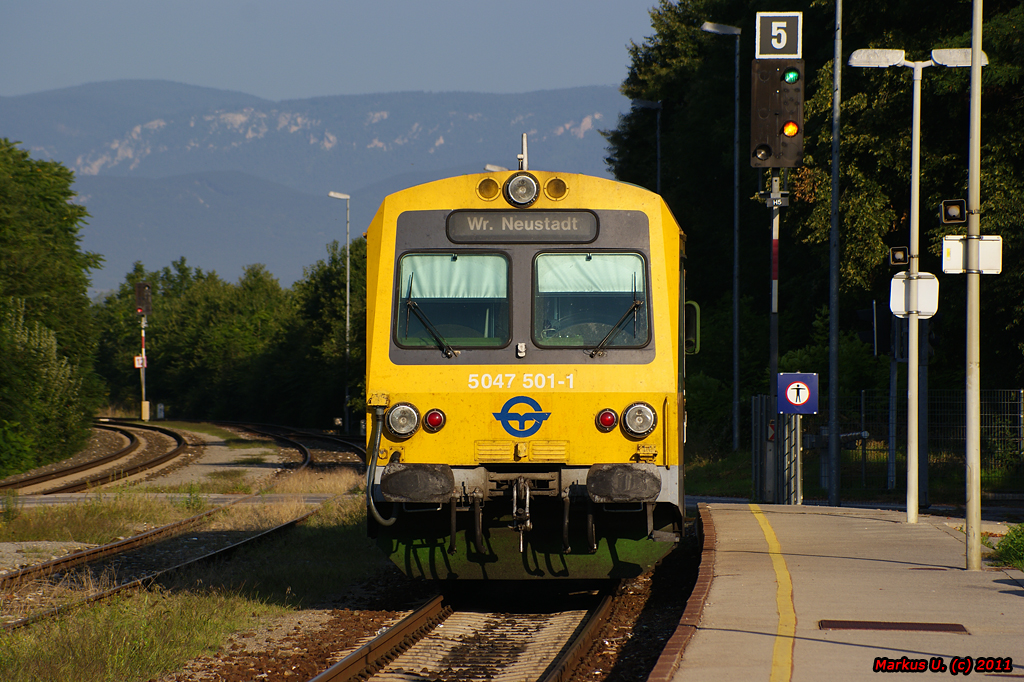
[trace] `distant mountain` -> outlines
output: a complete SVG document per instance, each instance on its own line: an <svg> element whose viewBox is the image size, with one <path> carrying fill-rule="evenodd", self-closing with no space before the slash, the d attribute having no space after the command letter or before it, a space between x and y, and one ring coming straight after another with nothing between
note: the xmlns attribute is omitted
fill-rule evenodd
<svg viewBox="0 0 1024 682"><path fill-rule="evenodd" d="M84 231L83 248L103 254L107 260L103 272L93 278L98 289L114 288L137 259L153 270L184 256L189 264L234 280L246 264L265 263L284 284L289 284L302 275L302 268L326 256L325 244L334 239L344 242L345 228L344 206L324 195L314 196L237 171L213 171L204 173L158 178L118 177L79 175L75 184L79 201L87 206L91 216Z"/></svg>
<svg viewBox="0 0 1024 682"><path fill-rule="evenodd" d="M83 232L83 248L105 255L106 267L92 277L95 289L115 288L136 259L158 269L183 255L191 263L234 280L246 264L262 262L287 286L302 276L302 267L324 256L327 241L344 238L344 205L325 196L331 189L352 195L352 235L361 235L385 194L404 187L451 175L481 171L486 163L514 167L522 133L529 133L530 167L605 176L605 142L598 131L613 128L630 103L612 85L510 95L466 93L401 93L331 97L275 102L244 94L161 81L117 81L0 99L0 136L19 141L34 157L58 160L77 172L76 190L92 216Z"/></svg>

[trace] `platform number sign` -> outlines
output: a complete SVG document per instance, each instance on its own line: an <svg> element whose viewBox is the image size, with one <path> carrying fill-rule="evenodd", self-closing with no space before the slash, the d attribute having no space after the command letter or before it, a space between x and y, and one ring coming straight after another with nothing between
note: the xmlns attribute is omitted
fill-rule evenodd
<svg viewBox="0 0 1024 682"><path fill-rule="evenodd" d="M757 12L756 17L756 32L755 59L802 59L802 12Z"/></svg>

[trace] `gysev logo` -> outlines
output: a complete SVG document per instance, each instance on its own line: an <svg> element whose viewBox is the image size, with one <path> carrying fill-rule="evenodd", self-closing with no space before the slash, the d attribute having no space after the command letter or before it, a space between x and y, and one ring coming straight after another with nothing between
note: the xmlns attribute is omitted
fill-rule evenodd
<svg viewBox="0 0 1024 682"><path fill-rule="evenodd" d="M540 428L545 420L550 416L551 412L542 412L538 402L528 396L517 396L508 400L504 405L500 413L492 413L495 419L501 422L506 432L515 437L528 437L534 435ZM534 412L512 412L513 407L523 404L532 409ZM518 423L518 428L513 426L513 422ZM533 422L531 426L527 427L529 422Z"/></svg>

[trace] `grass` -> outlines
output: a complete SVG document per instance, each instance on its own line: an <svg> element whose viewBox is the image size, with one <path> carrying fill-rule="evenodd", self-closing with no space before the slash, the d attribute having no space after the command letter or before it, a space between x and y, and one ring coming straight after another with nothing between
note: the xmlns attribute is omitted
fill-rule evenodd
<svg viewBox="0 0 1024 682"><path fill-rule="evenodd" d="M132 536L142 525L157 526L191 516L196 512L185 502L174 503L149 497L120 493L115 495L97 495L77 504L45 506L28 510L19 507L16 514L7 514L11 497L5 499L5 511L0 529L0 542L65 541L98 544L109 542L116 538Z"/></svg>
<svg viewBox="0 0 1024 682"><path fill-rule="evenodd" d="M224 445L233 449L239 449L262 448L272 450L275 455L279 448L274 440L258 437L251 439L241 438L235 433L208 423L192 422L161 421L159 422L151 422L155 425L174 430L189 431L209 435L216 439L207 445Z"/></svg>
<svg viewBox="0 0 1024 682"><path fill-rule="evenodd" d="M753 483L750 451L741 450L712 457L691 456L686 462L686 495L692 495L751 499L753 495ZM841 454L841 499L849 501L906 504L906 460L902 452L896 454L896 487L890 491L886 487L888 463L878 460L862 462L860 450L844 450ZM930 463L928 485L929 503L936 504L964 505L965 489L963 464L935 459ZM818 484L820 480L821 451L805 451L803 460L804 468L804 500L827 500L828 492ZM982 478L983 491L989 493L1008 489L1007 478L996 473Z"/></svg>
<svg viewBox="0 0 1024 682"><path fill-rule="evenodd" d="M349 493L363 485L363 477L352 468L326 472L308 469L294 472L278 478L270 492L283 494L290 493L325 494L332 494L337 495Z"/></svg>
<svg viewBox="0 0 1024 682"><path fill-rule="evenodd" d="M239 470L216 470L205 475L205 480L169 485L161 485L150 483L135 486L129 485L121 489L142 492L176 494L191 496L219 494L251 494L253 490L251 484L246 481L246 472Z"/></svg>
<svg viewBox="0 0 1024 682"><path fill-rule="evenodd" d="M750 498L753 491L751 457L749 450L739 450L725 455L709 457L695 456L686 461L685 492L692 495ZM904 453L898 451L896 459L896 488L887 491L887 461L877 459L863 461L861 450L841 450L841 499L850 501L906 503L906 461ZM929 467L928 490L930 503L963 505L965 496L964 470L962 464L933 457ZM821 456L822 451L803 451L803 490L805 499L827 499L828 491L819 485ZM1006 473L994 472L982 478L983 491L994 492L1011 488Z"/></svg>
<svg viewBox="0 0 1024 682"><path fill-rule="evenodd" d="M282 608L236 594L221 592L174 592L158 588L126 596L119 596L92 608L82 609L71 615L0 635L0 679L10 682L61 680L71 682L150 680L196 656L214 651L224 642L224 633L251 627L259 618L283 612Z"/></svg>
<svg viewBox="0 0 1024 682"><path fill-rule="evenodd" d="M0 500L0 519L5 524L12 522L20 515L22 506L18 499L18 492L14 489L10 489L5 491L3 496Z"/></svg>
<svg viewBox="0 0 1024 682"><path fill-rule="evenodd" d="M135 421L139 423L181 431L187 431L205 434L216 439L206 445L224 445L233 449L246 449L257 448L270 449L275 455L278 450L277 443L272 439L257 437L251 439L241 438L238 434L209 423L197 422L157 421L143 422L133 416L124 418L125 421Z"/></svg>
<svg viewBox="0 0 1024 682"><path fill-rule="evenodd" d="M319 603L336 596L353 582L364 578L384 564L385 559L365 536L365 508L362 499L351 498L323 504L318 513L279 539L270 539L256 547L239 549L229 561L210 566L202 566L176 577L172 586L177 589L189 589L201 585L248 595L281 605L299 608Z"/></svg>
<svg viewBox="0 0 1024 682"><path fill-rule="evenodd" d="M905 451L897 450L895 458L895 488L887 490L888 464L886 452L880 446L863 452L859 450L841 450L840 478L842 487L840 494L843 499L851 500L905 503L907 466ZM964 505L966 486L963 453L946 453L934 451L929 454L927 489L929 502L934 504ZM1024 479L1010 468L983 468L981 478L982 491L987 493L1019 490ZM828 497L827 491L819 485L821 456L822 450L804 452L804 496L809 499L823 499Z"/></svg>
<svg viewBox="0 0 1024 682"><path fill-rule="evenodd" d="M753 487L750 451L739 450L720 457L694 457L685 462L685 492L689 495L737 497L750 499Z"/></svg>
<svg viewBox="0 0 1024 682"><path fill-rule="evenodd" d="M269 487L259 491L265 493L346 494L362 484L362 477L350 468L328 473L308 470L289 472L276 478ZM243 471L226 469L207 474L205 481L185 483L174 485L160 485L146 484L142 487L134 487L129 489L149 492L182 494L192 497L208 494L248 494L254 492Z"/></svg>
<svg viewBox="0 0 1024 682"><path fill-rule="evenodd" d="M125 490L115 493L95 494L76 504L46 506L27 510L20 504L16 491L7 491L0 500L0 542L65 541L98 544L135 534L142 525L157 526L199 514L209 506L203 495L210 492L239 492L238 471L228 471L203 484L186 484L162 491L183 494L181 499L172 501L131 493ZM361 478L353 469L328 473L312 471L295 472L279 479L269 493L296 493L338 495L349 493L363 483Z"/></svg>
<svg viewBox="0 0 1024 682"><path fill-rule="evenodd" d="M189 659L217 651L233 633L255 628L260 621L330 600L380 570L388 562L365 536L365 511L361 500L351 499L324 505L319 513L281 537L236 552L231 559L199 567L165 580L164 584L129 596L116 598L55 621L42 623L9 633L0 633L0 679L11 682L51 680L141 682L180 668ZM268 521L259 514L273 514L277 505L266 505L265 511L240 509L234 523L244 523L244 514L252 514L251 523L262 524Z"/></svg>

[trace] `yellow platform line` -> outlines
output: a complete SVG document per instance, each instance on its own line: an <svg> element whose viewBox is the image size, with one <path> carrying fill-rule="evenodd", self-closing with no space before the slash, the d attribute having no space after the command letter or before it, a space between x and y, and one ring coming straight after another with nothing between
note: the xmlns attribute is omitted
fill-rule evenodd
<svg viewBox="0 0 1024 682"><path fill-rule="evenodd" d="M757 504L749 504L751 510L758 522L766 539L777 583L776 597L779 620L773 651L773 656L770 682L787 682L792 679L793 657L793 650L795 643L796 616L794 605L792 580L781 552L781 546L770 524Z"/></svg>

